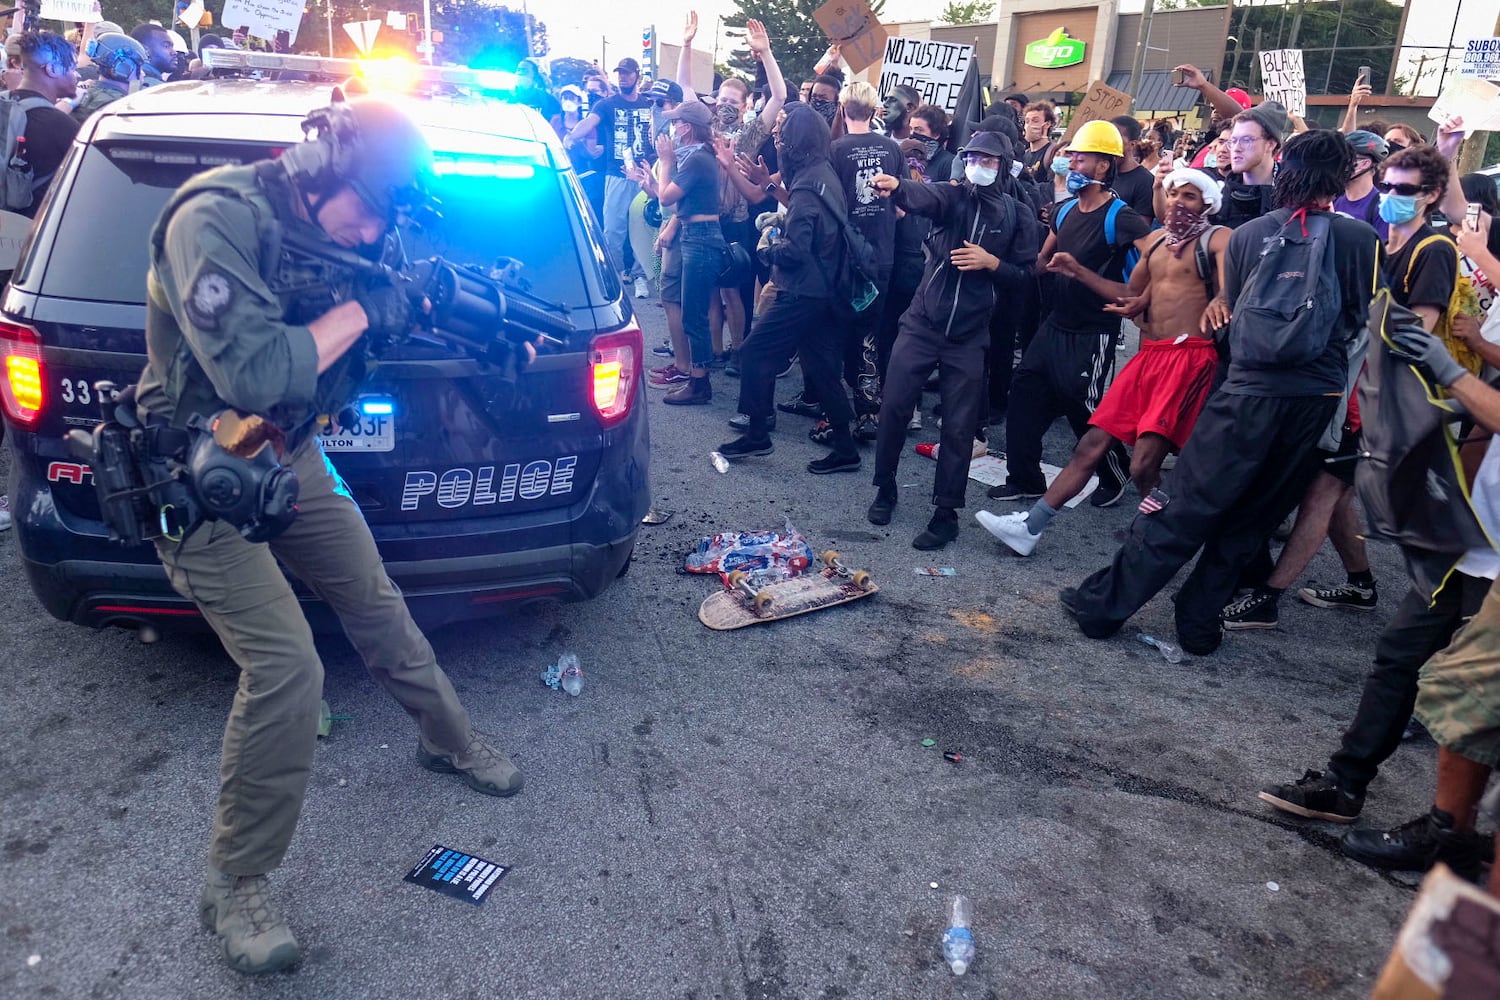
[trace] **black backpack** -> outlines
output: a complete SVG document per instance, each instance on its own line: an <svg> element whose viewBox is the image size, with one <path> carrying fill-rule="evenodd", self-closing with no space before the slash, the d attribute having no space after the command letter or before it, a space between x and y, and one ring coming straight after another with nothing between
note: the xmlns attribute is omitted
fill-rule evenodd
<svg viewBox="0 0 1500 1000"><path fill-rule="evenodd" d="M842 235L844 250L831 272L819 261L819 267L830 289L836 311L846 319L863 312L872 305L878 296L876 257L874 249L859 231L849 223L846 208L841 199L832 199L822 184L816 186L818 196L832 215Z"/></svg>
<svg viewBox="0 0 1500 1000"><path fill-rule="evenodd" d="M1323 354L1339 321L1343 297L1336 273L1331 236L1332 216L1327 213L1289 215L1278 231L1267 239L1233 306L1229 335L1231 355L1235 364L1252 369L1292 369L1311 363Z"/></svg>

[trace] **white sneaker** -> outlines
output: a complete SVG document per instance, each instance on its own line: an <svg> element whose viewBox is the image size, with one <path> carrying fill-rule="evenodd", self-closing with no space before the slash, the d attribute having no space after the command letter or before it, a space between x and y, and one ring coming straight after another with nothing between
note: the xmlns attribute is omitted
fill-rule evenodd
<svg viewBox="0 0 1500 1000"><path fill-rule="evenodd" d="M908 425L908 431L919 431L923 428L922 415L919 408L914 410L913 415Z"/></svg>
<svg viewBox="0 0 1500 1000"><path fill-rule="evenodd" d="M634 291L636 299L646 299L650 297L651 292L648 280L643 276L636 278L634 284Z"/></svg>
<svg viewBox="0 0 1500 1000"><path fill-rule="evenodd" d="M1034 550L1041 535L1032 535L1026 525L1028 514L1023 512L998 515L988 511L981 510L974 515L980 525L1020 556L1029 556Z"/></svg>
<svg viewBox="0 0 1500 1000"><path fill-rule="evenodd" d="M4 495L0 495L0 532L11 528L13 520L8 496Z"/></svg>

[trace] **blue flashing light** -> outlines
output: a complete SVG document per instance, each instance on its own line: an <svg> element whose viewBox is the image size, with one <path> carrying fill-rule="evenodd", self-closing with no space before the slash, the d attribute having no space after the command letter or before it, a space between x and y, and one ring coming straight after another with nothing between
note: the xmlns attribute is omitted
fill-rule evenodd
<svg viewBox="0 0 1500 1000"><path fill-rule="evenodd" d="M469 159L447 160L436 161L434 168L436 174L444 176L489 177L505 179L530 179L536 174L535 167L529 164L483 159Z"/></svg>
<svg viewBox="0 0 1500 1000"><path fill-rule="evenodd" d="M484 89L509 91L515 89L518 81L515 73L498 70L473 70L474 85Z"/></svg>
<svg viewBox="0 0 1500 1000"><path fill-rule="evenodd" d="M367 399L360 402L360 412L366 416L390 416L394 414L394 405L391 400Z"/></svg>

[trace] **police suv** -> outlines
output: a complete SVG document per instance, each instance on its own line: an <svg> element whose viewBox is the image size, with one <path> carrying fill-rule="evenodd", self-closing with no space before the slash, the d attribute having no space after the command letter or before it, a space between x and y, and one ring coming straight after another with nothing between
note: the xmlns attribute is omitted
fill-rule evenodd
<svg viewBox="0 0 1500 1000"><path fill-rule="evenodd" d="M565 310L574 332L564 342L540 353L512 389L483 364L450 348L416 339L383 356L352 412L328 415L322 443L366 516L388 570L420 623L432 625L484 615L507 601L592 599L626 572L649 494L642 338L579 182L551 128L532 110L485 96L504 74L405 66L407 96L398 100L421 126L434 151L442 220L401 234L409 258L440 256ZM257 79L290 71L342 79L359 66L351 61L212 50L216 65L243 75L163 85L113 102L87 121L53 183L0 304L1 397L13 456L11 494L21 558L37 598L57 618L91 626L194 625L197 609L172 590L150 544L126 549L107 540L88 466L68 454L63 436L100 421L96 383L133 384L143 368L147 237L165 200L191 175L216 166L265 159L302 140L301 119L329 101L329 85ZM337 619L303 588L298 590L315 625L331 629Z"/></svg>

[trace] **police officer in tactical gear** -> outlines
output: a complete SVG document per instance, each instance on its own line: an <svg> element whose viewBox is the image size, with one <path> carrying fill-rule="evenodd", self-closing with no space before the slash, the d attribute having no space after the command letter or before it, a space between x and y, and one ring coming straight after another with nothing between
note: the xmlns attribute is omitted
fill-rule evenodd
<svg viewBox="0 0 1500 1000"><path fill-rule="evenodd" d="M142 78L143 68L150 60L146 49L134 38L118 32L97 35L89 42L87 54L99 71L99 76L78 100L70 113L81 124L94 112L130 92Z"/></svg>
<svg viewBox="0 0 1500 1000"><path fill-rule="evenodd" d="M289 148L279 159L209 171L190 180L172 197L152 232L146 328L148 361L137 390L142 421L181 430L226 408L263 416L285 433L284 461L300 479L300 514L268 543L252 543L226 520L208 520L179 541L157 540L158 552L175 590L194 601L242 671L222 744L221 783L201 904L202 921L220 937L229 965L244 973L269 973L300 960L293 933L267 897L266 873L280 864L291 839L308 780L316 739L323 671L308 624L280 567L288 568L334 609L371 673L418 723L417 763L432 771L459 774L478 792L508 797L522 789L522 776L509 759L477 736L451 684L383 566L362 514L318 445L318 415L338 413L354 400L366 369L367 351L409 331L413 316L406 292L387 283L308 269L308 256L286 248L357 249L369 256L384 245L401 210L416 203L432 154L417 127L395 107L367 97L315 111L303 125L313 139Z"/></svg>

